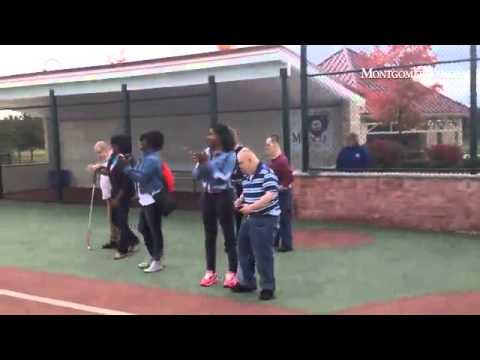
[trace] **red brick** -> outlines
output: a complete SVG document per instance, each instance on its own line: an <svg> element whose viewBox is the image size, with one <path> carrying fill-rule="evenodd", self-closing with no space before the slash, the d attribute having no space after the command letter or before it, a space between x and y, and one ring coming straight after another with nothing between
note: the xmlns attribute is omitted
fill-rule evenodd
<svg viewBox="0 0 480 360"><path fill-rule="evenodd" d="M468 179L402 178L365 178L301 177L296 179L294 192L296 213L299 218L325 220L348 221L357 221L385 226L443 231L477 231L480 227L480 181Z"/></svg>

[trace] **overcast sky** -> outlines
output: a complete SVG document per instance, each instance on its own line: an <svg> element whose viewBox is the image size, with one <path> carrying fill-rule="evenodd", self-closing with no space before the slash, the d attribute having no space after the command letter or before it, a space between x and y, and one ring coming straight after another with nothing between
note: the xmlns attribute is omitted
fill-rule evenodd
<svg viewBox="0 0 480 360"><path fill-rule="evenodd" d="M197 53L217 50L215 45L0 45L0 76L66 68L71 68L105 64L109 63L109 57L120 57L123 50L127 61L131 61ZM425 77L425 83L440 82L444 87L444 93L458 101L468 104L469 100L469 83L468 64L454 64L439 67ZM309 45L308 50L309 60L317 64L333 53L346 46L356 50L369 50L373 45ZM440 60L447 60L465 58L469 56L469 45L440 45L432 48ZM286 45L293 50L299 52L300 45Z"/></svg>

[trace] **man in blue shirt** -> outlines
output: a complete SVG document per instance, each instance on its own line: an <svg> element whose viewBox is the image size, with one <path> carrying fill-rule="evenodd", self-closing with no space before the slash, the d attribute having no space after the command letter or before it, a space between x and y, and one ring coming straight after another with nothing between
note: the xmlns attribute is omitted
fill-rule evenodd
<svg viewBox="0 0 480 360"><path fill-rule="evenodd" d="M234 150L235 142L232 133L228 127L222 124L218 124L210 129L207 139L208 147L204 152L193 154L193 161L197 164L193 170L193 178L203 181L204 189L202 196L202 212L205 236L206 264L206 272L199 284L204 287L214 286L218 280L216 269L216 241L219 221L222 228L225 242L225 248L228 258L228 268L224 281L224 287L230 288L236 285L237 259L233 201L234 195L231 179L236 163L236 159Z"/></svg>
<svg viewBox="0 0 480 360"><path fill-rule="evenodd" d="M371 160L368 151L365 147L360 146L359 142L358 137L355 133L350 133L347 139L347 146L342 149L337 158L337 170L346 171L359 171L368 168L371 164Z"/></svg>
<svg viewBox="0 0 480 360"><path fill-rule="evenodd" d="M242 223L238 238L240 273L239 283L231 290L235 292L251 292L256 290L257 284L255 277L255 265L260 276L260 300L269 300L274 298L275 287L274 266L274 238L279 228L279 217L281 213L278 199L279 185L278 178L270 168L259 160L257 156L247 148L243 148L238 155L238 163L245 176L243 183L243 193L235 203L235 207L247 218Z"/></svg>

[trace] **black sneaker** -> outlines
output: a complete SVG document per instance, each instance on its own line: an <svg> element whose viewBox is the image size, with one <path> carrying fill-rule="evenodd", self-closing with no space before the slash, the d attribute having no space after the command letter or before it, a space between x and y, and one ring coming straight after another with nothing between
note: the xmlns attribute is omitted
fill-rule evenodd
<svg viewBox="0 0 480 360"><path fill-rule="evenodd" d="M109 242L105 243L102 247L104 249L116 249L118 247L116 242Z"/></svg>
<svg viewBox="0 0 480 360"><path fill-rule="evenodd" d="M257 289L253 289L245 286L238 283L232 289L231 287L232 292L239 293L246 293L253 292Z"/></svg>
<svg viewBox="0 0 480 360"><path fill-rule="evenodd" d="M289 252L294 251L292 250L294 249L290 248L279 247L277 250L277 251L282 253Z"/></svg>
<svg viewBox="0 0 480 360"><path fill-rule="evenodd" d="M260 293L259 298L260 300L267 301L273 299L274 299L274 292L271 290L262 290Z"/></svg>

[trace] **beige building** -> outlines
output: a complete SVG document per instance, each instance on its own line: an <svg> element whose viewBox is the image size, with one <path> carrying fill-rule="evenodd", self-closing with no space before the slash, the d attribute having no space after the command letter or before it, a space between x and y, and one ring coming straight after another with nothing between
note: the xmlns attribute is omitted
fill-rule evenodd
<svg viewBox="0 0 480 360"><path fill-rule="evenodd" d="M465 122L469 115L468 107L445 96L438 92L432 92L417 104L425 120L417 129L402 131L403 139L407 141L410 149L420 150L436 144L454 144L462 146L464 137L463 130ZM347 48L345 48L330 56L318 65L319 70L326 73L335 72L335 73L354 70L360 70L364 68L365 60L362 54ZM361 109L361 121L356 127L362 141L365 142L376 137L395 137L400 133L394 125L383 125L369 120L368 105ZM361 89L366 88L379 93L388 91L379 81L363 78L359 72L336 74L330 77L361 95Z"/></svg>

